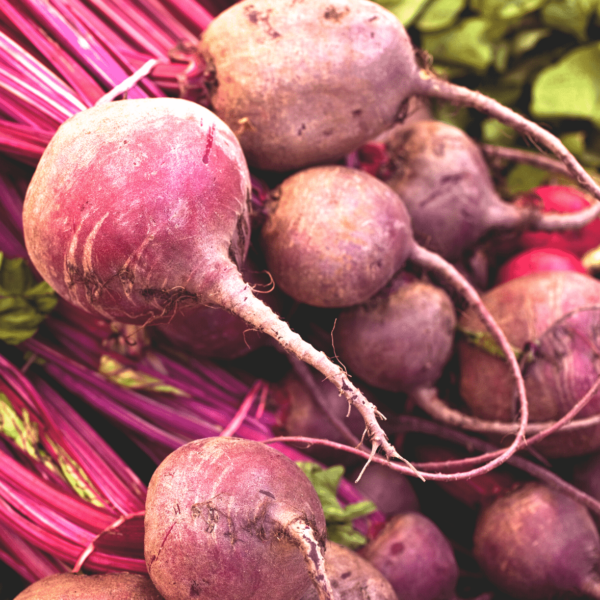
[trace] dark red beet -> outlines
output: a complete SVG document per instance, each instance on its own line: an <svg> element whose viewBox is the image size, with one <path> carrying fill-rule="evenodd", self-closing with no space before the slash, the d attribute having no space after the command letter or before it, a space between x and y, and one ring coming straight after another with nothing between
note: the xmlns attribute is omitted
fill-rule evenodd
<svg viewBox="0 0 600 600"><path fill-rule="evenodd" d="M296 334L253 294L238 272L248 251L250 178L243 153L232 131L210 111L191 102L170 97L122 101L96 106L74 115L60 127L41 158L26 195L23 219L26 244L32 261L44 278L67 300L94 314L127 323L166 322L179 309L200 304L221 307L246 320L252 327L275 338L288 351L317 369L356 407L365 420L372 444L390 457L397 455L376 419L375 409L349 380L345 372Z"/></svg>
<svg viewBox="0 0 600 600"><path fill-rule="evenodd" d="M600 317L598 302L600 295L600 282L588 276L568 271L537 273L521 277L496 287L483 295L483 300L513 346L528 353L523 368L531 421L552 421L561 417L586 394L600 374L597 346ZM503 359L469 341L473 334L481 334L483 327L470 311L459 321L459 328L468 336L459 341L460 375L460 394L476 417L493 421L515 421L518 409L514 395L514 382ZM535 447L549 456L572 456L586 453L600 447L600 427L596 426L579 431L556 433ZM597 414L600 410L600 393L596 393L579 415L585 417Z"/></svg>
<svg viewBox="0 0 600 600"><path fill-rule="evenodd" d="M395 592L388 580L370 563L355 552L334 542L328 542L325 562L327 574L331 582L335 600L398 600ZM302 600L318 600L315 590L311 588L302 598Z"/></svg>
<svg viewBox="0 0 600 600"><path fill-rule="evenodd" d="M375 539L364 548L362 555L374 565L390 582L401 600L449 600L454 598L454 591L458 578L458 567L450 544L434 523L422 514L413 512L396 516L388 523Z"/></svg>
<svg viewBox="0 0 600 600"><path fill-rule="evenodd" d="M569 231L555 232L547 232L527 231L520 235L519 242L523 248L549 247L563 250L581 256L600 244L600 220L595 220L581 229ZM539 186L529 194L523 195L515 201L515 206L535 207L548 212L573 213L583 210L591 205L587 197L580 191L571 187L555 185Z"/></svg>
<svg viewBox="0 0 600 600"><path fill-rule="evenodd" d="M146 505L145 532L145 555L149 573L155 585L167 600L201 599L244 600L290 600L299 599L313 582L319 587L319 598L331 598L331 590L324 574L323 556L326 535L325 520L317 494L308 479L292 461L277 451L258 442L231 438L207 438L188 443L170 454L156 470L150 481Z"/></svg>
<svg viewBox="0 0 600 600"><path fill-rule="evenodd" d="M31 585L18 595L14 600L163 600L151 581L146 575L122 572L92 575L66 573L50 576L40 580Z"/></svg>
<svg viewBox="0 0 600 600"><path fill-rule="evenodd" d="M419 121L397 129L387 143L392 165L392 175L387 182L403 199L410 214L416 241L452 261L457 260L487 233L495 229L509 230L525 224L530 211L516 208L499 197L496 191L486 162L477 144L461 129L438 121Z"/></svg>
<svg viewBox="0 0 600 600"><path fill-rule="evenodd" d="M588 274L580 259L572 253L552 247L545 247L543 248L533 248L520 253L507 260L499 269L496 280L496 285L500 284L531 273L547 271L570 271Z"/></svg>
<svg viewBox="0 0 600 600"><path fill-rule="evenodd" d="M531 483L518 490L496 501L482 512L478 520L474 536L474 555L485 574L495 585L515 598L526 600L543 600L570 595L600 598L600 578L598 574L600 551L600 540L593 521L586 508L564 495L540 483Z"/></svg>
<svg viewBox="0 0 600 600"><path fill-rule="evenodd" d="M373 386L395 392L409 392L419 387L429 387L435 384L451 355L455 335L456 318L451 299L442 289L421 281L405 282L399 277L364 304L346 309L341 312L334 330L335 348L343 364L354 374Z"/></svg>

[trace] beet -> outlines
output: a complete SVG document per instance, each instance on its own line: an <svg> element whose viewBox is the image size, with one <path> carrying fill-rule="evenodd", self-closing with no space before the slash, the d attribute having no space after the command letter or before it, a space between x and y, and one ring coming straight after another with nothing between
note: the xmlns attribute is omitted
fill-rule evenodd
<svg viewBox="0 0 600 600"><path fill-rule="evenodd" d="M526 600L543 600L565 595L584 595L591 598L600 598L600 578L598 574L600 551L600 540L593 521L586 508L568 497L540 483L529 483L518 490L497 500L480 514L474 534L474 555L485 574L495 585L515 598Z"/></svg>
<svg viewBox="0 0 600 600"><path fill-rule="evenodd" d="M390 520L376 538L364 548L362 555L376 567L390 582L401 600L449 600L454 598L454 591L458 578L458 567L450 544L435 524L421 513L412 512L396 516Z"/></svg>
<svg viewBox="0 0 600 600"><path fill-rule="evenodd" d="M382 448L387 458L397 455L376 419L375 409L349 380L345 372L292 331L274 312L254 296L239 272L249 246L249 204L251 185L248 169L239 144L230 129L210 111L192 102L169 97L106 103L78 113L61 125L43 154L26 194L23 217L26 246L34 265L62 297L93 314L127 323L147 324L167 321L179 310L200 304L224 308L248 322L250 326L275 338L289 352L321 371L363 416L373 448Z"/></svg>
<svg viewBox="0 0 600 600"><path fill-rule="evenodd" d="M335 600L398 600L395 592L388 580L370 563L355 552L334 542L328 542L325 563L327 574L331 582ZM301 600L318 600L315 590L311 587Z"/></svg>
<svg viewBox="0 0 600 600"><path fill-rule="evenodd" d="M267 219L261 231L261 243L268 267L278 286L297 301L319 307L338 307L351 306L365 301L383 287L407 260L413 243L409 216L399 198L388 186L364 172L341 166L322 166L301 171L284 180L266 205Z"/></svg>
<svg viewBox="0 0 600 600"><path fill-rule="evenodd" d="M479 147L464 131L451 125L436 121L418 121L396 130L393 137L386 141L392 164L392 175L387 182L403 199L411 216L415 237L419 243L452 261L457 260L487 233L492 230L511 230L524 225L530 212L503 201L496 192L487 164Z"/></svg>
<svg viewBox="0 0 600 600"><path fill-rule="evenodd" d="M598 301L600 294L600 282L588 276L569 271L536 273L518 278L496 287L483 295L483 301L506 335L512 346L525 353L523 371L529 405L531 421L552 421L561 417L586 394L600 374L597 345L600 320ZM514 394L514 383L504 360L491 350L473 342L473 337L481 334L483 327L470 310L459 322L459 328L466 336L458 342L460 366L460 393L474 416L487 420L512 422L517 416L518 409ZM600 446L600 426L593 426L580 431L556 432L535 447L548 456L574 456L589 452ZM600 412L600 393L596 393L579 414L580 417L592 416Z"/></svg>
<svg viewBox="0 0 600 600"><path fill-rule="evenodd" d="M17 596L14 600L163 600L151 581L146 575L121 572L119 573L112 573L89 575L66 573L48 576L32 584Z"/></svg>
<svg viewBox="0 0 600 600"><path fill-rule="evenodd" d="M540 248L534 248L518 253L506 261L500 268L497 275L496 280L497 285L528 274L536 272L549 271L570 271L588 274L580 259L573 253L551 247L542 247Z"/></svg>
<svg viewBox="0 0 600 600"><path fill-rule="evenodd" d="M338 318L334 332L335 348L343 364L353 373L369 384L392 392L409 392L416 388L433 386L439 377L452 352L456 322L456 318L451 299L442 289L421 281L405 282L398 276L394 281L366 303L343 310Z"/></svg>
<svg viewBox="0 0 600 600"><path fill-rule="evenodd" d="M478 109L508 125L555 153L586 186L600 197L600 189L559 140L547 131L490 98L438 78L431 71L419 68L409 36L395 15L375 3L364 0L315 0L308 3L295 0L243 0L216 17L203 34L200 50L212 73L211 100L215 111L238 135L250 164L266 170L288 171L337 159L375 137L401 119L411 96L436 97Z"/></svg>
<svg viewBox="0 0 600 600"><path fill-rule="evenodd" d="M277 451L258 442L231 438L206 438L188 443L170 454L158 467L150 481L146 505L145 530L145 555L149 573L157 588L167 600L194 598L205 599L239 600L268 598L286 600L300 599L313 581L319 588L319 598L331 598L331 590L324 574L323 557L326 536L325 519L317 494L308 479L292 461Z"/></svg>

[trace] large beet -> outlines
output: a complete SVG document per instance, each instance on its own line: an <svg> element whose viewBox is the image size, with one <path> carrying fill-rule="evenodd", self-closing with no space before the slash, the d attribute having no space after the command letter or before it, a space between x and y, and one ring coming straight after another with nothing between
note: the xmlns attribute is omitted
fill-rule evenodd
<svg viewBox="0 0 600 600"><path fill-rule="evenodd" d="M586 275L566 271L537 273L521 277L496 287L482 296L484 302L514 347L525 352L523 372L532 421L549 421L558 419L586 394L600 374L598 339L600 320L600 282ZM483 419L512 422L516 419L518 408L515 401L514 385L505 361L483 344L473 344L474 337L483 332L483 327L471 311L460 320L459 327L467 337L458 343L460 362L460 392L473 414ZM556 433L536 447L549 456L569 456L583 454L600 447L600 426L574 432ZM600 393L596 393L588 405L581 411L580 416L591 416L600 412Z"/></svg>
<svg viewBox="0 0 600 600"><path fill-rule="evenodd" d="M454 598L454 591L458 578L458 567L450 544L435 524L425 516L414 512L395 516L388 523L375 539L366 546L362 554L368 560L390 581L400 600L449 600Z"/></svg>
<svg viewBox="0 0 600 600"><path fill-rule="evenodd" d="M600 578L598 574L600 553L600 539L587 509L570 498L539 483L531 483L518 490L497 500L479 516L474 536L474 554L480 566L489 579L512 597L527 600L543 600L566 596L582 596L600 599Z"/></svg>
<svg viewBox="0 0 600 600"><path fill-rule="evenodd" d="M46 577L32 584L17 596L14 600L163 600L151 581L146 575L122 572L92 575L65 573Z"/></svg>
<svg viewBox="0 0 600 600"><path fill-rule="evenodd" d="M267 598L285 600L299 599L313 582L321 588L320 597L327 586L324 577L323 554L326 535L325 520L317 494L308 479L292 461L277 451L258 442L231 438L207 438L186 444L169 455L157 469L149 483L145 522L145 555L149 573L155 585L167 600L197 599L202 600L257 600Z"/></svg>
<svg viewBox="0 0 600 600"><path fill-rule="evenodd" d="M388 580L370 563L354 551L333 542L328 542L325 564L327 573L332 585L335 600L398 600L396 594ZM318 600L315 590L311 588L302 598L302 600Z"/></svg>

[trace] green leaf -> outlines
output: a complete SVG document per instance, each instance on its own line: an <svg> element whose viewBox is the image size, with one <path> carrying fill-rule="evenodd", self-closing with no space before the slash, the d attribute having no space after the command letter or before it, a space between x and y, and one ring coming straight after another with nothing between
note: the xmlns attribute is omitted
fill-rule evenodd
<svg viewBox="0 0 600 600"><path fill-rule="evenodd" d="M324 469L315 463L307 462L297 462L297 464L313 484L322 505L326 521L329 539L351 548L356 548L366 543L366 539L352 527L352 521L370 514L376 510L374 503L370 501L359 502L342 507L337 498L337 490L344 473L344 467L339 465Z"/></svg>
<svg viewBox="0 0 600 600"><path fill-rule="evenodd" d="M405 27L410 26L423 8L430 0L377 0L377 2L385 7L396 16Z"/></svg>
<svg viewBox="0 0 600 600"><path fill-rule="evenodd" d="M588 37L587 31L591 18L598 6L598 0L550 0L548 4L544 6L541 13L543 22L547 25L557 30L572 34L581 42L587 41Z"/></svg>
<svg viewBox="0 0 600 600"><path fill-rule="evenodd" d="M506 179L506 187L509 194L514 195L528 191L548 181L549 173L545 171L526 164L519 164L511 169Z"/></svg>
<svg viewBox="0 0 600 600"><path fill-rule="evenodd" d="M542 70L537 76L532 87L532 98L530 106L530 111L533 116L540 119L549 118L563 118L586 119L600 127L600 80L598 76L600 69L600 45L596 43L574 49L558 62Z"/></svg>
<svg viewBox="0 0 600 600"><path fill-rule="evenodd" d="M174 386L165 383L153 376L127 367L115 359L107 355L102 355L100 359L99 372L108 379L121 386L126 388L139 389L151 392L172 394L178 396L190 396L186 392Z"/></svg>
<svg viewBox="0 0 600 600"><path fill-rule="evenodd" d="M536 45L543 39L547 37L551 34L551 29L545 28L538 28L534 29L529 29L516 32L512 40L511 52L514 56L518 57L535 48Z"/></svg>
<svg viewBox="0 0 600 600"><path fill-rule="evenodd" d="M456 21L462 11L466 8L467 0L433 0L425 9L416 24L416 28L423 32L427 32L438 31L452 26Z"/></svg>
<svg viewBox="0 0 600 600"><path fill-rule="evenodd" d="M488 118L483 121L481 125L481 133L482 141L486 143L506 146L510 146L517 136L518 135L515 130L507 126L492 118Z"/></svg>
<svg viewBox="0 0 600 600"><path fill-rule="evenodd" d="M56 306L57 298L51 287L45 282L36 283L32 273L24 259L20 258L8 259L0 252L0 339L9 344L16 345L35 335L38 327L44 319Z"/></svg>
<svg viewBox="0 0 600 600"><path fill-rule="evenodd" d="M470 6L473 10L490 19L495 20L503 20L520 18L541 8L545 4L547 0L470 0Z"/></svg>
<svg viewBox="0 0 600 600"><path fill-rule="evenodd" d="M479 17L470 17L463 20L453 28L439 32L423 33L421 37L422 48L431 54L435 58L453 64L467 65L480 74L484 74L492 64L494 59L494 46L489 37L489 21Z"/></svg>
<svg viewBox="0 0 600 600"><path fill-rule="evenodd" d="M508 66L510 55L510 45L508 41L502 40L496 45L494 59L494 66L496 70L501 73L505 72Z"/></svg>

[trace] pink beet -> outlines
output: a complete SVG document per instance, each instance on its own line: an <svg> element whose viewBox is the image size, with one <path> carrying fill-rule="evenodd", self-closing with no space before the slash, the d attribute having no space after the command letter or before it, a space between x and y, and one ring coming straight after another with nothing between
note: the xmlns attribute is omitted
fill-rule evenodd
<svg viewBox="0 0 600 600"><path fill-rule="evenodd" d="M522 252L508 259L499 269L496 280L497 285L531 273L546 271L572 271L587 274L587 272L581 261L575 254L553 247L548 247L538 248L536 247Z"/></svg>

